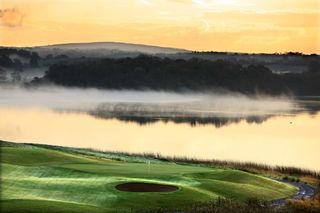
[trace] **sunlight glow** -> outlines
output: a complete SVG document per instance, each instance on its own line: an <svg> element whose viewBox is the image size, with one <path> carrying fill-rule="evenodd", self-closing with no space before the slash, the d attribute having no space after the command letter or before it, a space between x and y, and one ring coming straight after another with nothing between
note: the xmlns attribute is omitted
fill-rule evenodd
<svg viewBox="0 0 320 213"><path fill-rule="evenodd" d="M193 2L197 5L207 8L209 7L209 4L205 1L207 0L193 0Z"/></svg>
<svg viewBox="0 0 320 213"><path fill-rule="evenodd" d="M138 0L139 3L145 5L151 5L151 1L149 0Z"/></svg>
<svg viewBox="0 0 320 213"><path fill-rule="evenodd" d="M240 0L121 0L72 0L68 1L62 0L0 0L0 45L9 46L27 46L77 42L114 41L121 42L147 44L195 50L250 52L263 52L267 53L297 51L307 53L320 53L320 38L319 31L320 9L319 0Z"/></svg>
<svg viewBox="0 0 320 213"><path fill-rule="evenodd" d="M227 5L231 5L235 4L235 1L233 0L217 0L217 4Z"/></svg>

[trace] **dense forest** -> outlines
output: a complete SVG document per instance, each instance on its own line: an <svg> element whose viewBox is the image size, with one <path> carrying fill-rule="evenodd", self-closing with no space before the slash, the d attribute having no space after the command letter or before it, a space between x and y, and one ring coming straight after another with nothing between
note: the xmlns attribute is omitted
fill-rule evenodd
<svg viewBox="0 0 320 213"><path fill-rule="evenodd" d="M301 73L296 73L276 74L262 65L250 65L246 66L233 62L221 60L212 61L194 58L189 60L177 59L161 58L144 55L141 55L135 58L107 59L86 60L81 62L71 63L64 63L51 65L45 75L42 79L36 78L33 83L45 82L49 81L59 85L68 86L105 88L112 89L148 89L177 91L182 90L200 90L223 89L250 94L260 92L270 94L292 93L296 95L320 95L320 69L319 62L315 61L309 64L308 71Z"/></svg>
<svg viewBox="0 0 320 213"><path fill-rule="evenodd" d="M0 48L0 68L8 68L19 71L23 71L23 68L27 66L32 67L37 67L38 65L38 60L40 59L39 55L35 52L31 52L23 49L7 48ZM28 62L26 64L25 60L26 61Z"/></svg>

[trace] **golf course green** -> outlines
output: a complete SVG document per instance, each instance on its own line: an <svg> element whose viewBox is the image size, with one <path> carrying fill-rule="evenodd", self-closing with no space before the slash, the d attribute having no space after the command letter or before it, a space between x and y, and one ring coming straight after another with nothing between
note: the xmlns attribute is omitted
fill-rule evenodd
<svg viewBox="0 0 320 213"><path fill-rule="evenodd" d="M181 165L165 161L121 154L114 154L69 148L44 146L33 144L24 144L1 142L1 212L95 212L124 211L152 209L161 207L166 208L183 208L194 203L209 201L220 197L244 201L250 198L255 198L263 200L272 200L291 196L297 192L297 188L287 184L281 183L265 177L238 170L214 168L198 165ZM117 186L126 183L144 183L157 187L156 184L172 187L176 190L154 192L134 192L118 190Z"/></svg>

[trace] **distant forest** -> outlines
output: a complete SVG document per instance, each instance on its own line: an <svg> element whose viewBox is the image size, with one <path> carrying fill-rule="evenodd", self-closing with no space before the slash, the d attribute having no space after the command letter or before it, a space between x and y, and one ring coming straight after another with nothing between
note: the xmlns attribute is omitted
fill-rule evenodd
<svg viewBox="0 0 320 213"><path fill-rule="evenodd" d="M250 94L258 92L269 94L282 94L309 95L320 95L320 65L319 61L314 61L308 65L308 70L302 73L296 73L276 74L264 66L255 64L246 66L233 62L221 60L213 61L194 58L189 60L163 58L141 55L135 58L105 59L85 60L81 62L55 64L51 65L43 78L35 78L32 83L51 82L59 85L81 87L89 87L113 89L142 89L165 90L173 91L190 90L200 91L202 90L223 89Z"/></svg>

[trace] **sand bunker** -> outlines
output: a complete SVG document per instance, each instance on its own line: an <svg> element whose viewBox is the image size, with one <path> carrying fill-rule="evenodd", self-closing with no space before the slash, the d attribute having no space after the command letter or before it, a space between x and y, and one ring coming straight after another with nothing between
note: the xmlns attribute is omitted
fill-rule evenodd
<svg viewBox="0 0 320 213"><path fill-rule="evenodd" d="M115 188L120 191L133 192L172 192L178 190L178 187L172 185L168 185L151 183L132 182L128 183L126 183L117 185Z"/></svg>

